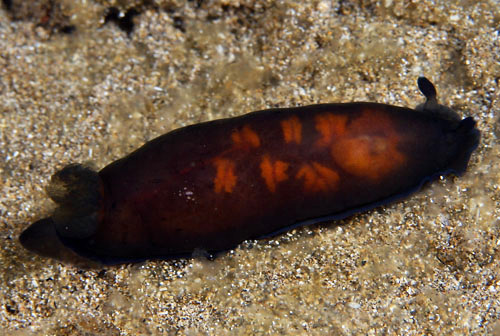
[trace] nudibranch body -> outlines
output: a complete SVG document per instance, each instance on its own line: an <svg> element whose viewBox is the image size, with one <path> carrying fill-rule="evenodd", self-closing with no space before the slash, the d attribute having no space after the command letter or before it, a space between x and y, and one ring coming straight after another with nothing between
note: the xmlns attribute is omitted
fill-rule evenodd
<svg viewBox="0 0 500 336"><path fill-rule="evenodd" d="M126 157L110 164L98 173L80 165L70 165L54 175L48 190L50 196L59 206L51 217L36 222L21 235L21 241L27 248L40 251L39 234L41 226L53 226L60 240L80 255L106 263L188 256L197 248L210 253L233 248L242 241L271 235L294 226L336 219L399 199L418 189L424 182L449 173L462 174L479 140L479 133L472 118L460 119L456 113L437 103L434 86L426 78L419 78L419 87L428 100L416 109L373 103L324 104L293 108L272 109L254 112L237 117L212 121L181 128L154 139Z"/></svg>

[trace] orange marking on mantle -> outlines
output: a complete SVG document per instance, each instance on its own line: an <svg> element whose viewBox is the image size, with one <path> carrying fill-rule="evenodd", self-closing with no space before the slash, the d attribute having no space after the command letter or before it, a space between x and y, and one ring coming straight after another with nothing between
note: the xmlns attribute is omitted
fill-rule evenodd
<svg viewBox="0 0 500 336"><path fill-rule="evenodd" d="M344 135L346 131L347 116L343 115L337 115L330 113L326 113L322 114L318 114L315 118L315 125L317 130L321 136L317 143L320 146L326 146L330 145L335 138L340 137Z"/></svg>
<svg viewBox="0 0 500 336"><path fill-rule="evenodd" d="M325 192L329 190L335 189L338 184L340 177L338 173L334 170L318 163L314 162L311 164L306 164L301 167L298 172L296 176L297 179L304 179L304 187L306 191L313 192L317 192L321 191Z"/></svg>
<svg viewBox="0 0 500 336"><path fill-rule="evenodd" d="M240 130L235 130L231 135L232 140L236 148L257 148L261 145L260 139L257 133L250 128L252 127L246 125Z"/></svg>
<svg viewBox="0 0 500 336"><path fill-rule="evenodd" d="M397 148L400 141L400 136L395 129L392 120L384 114L367 111L352 121L348 129L346 136L335 141L331 147L331 154L336 163L344 170L350 174L375 180L386 177L389 174L398 169L405 163L406 159L405 155Z"/></svg>
<svg viewBox="0 0 500 336"><path fill-rule="evenodd" d="M233 160L221 158L217 158L212 161L216 169L216 175L214 179L214 191L217 193L225 192L228 193L232 193L237 181L237 177L235 174L235 164Z"/></svg>
<svg viewBox="0 0 500 336"><path fill-rule="evenodd" d="M285 120L281 121L281 125L285 142L288 143L295 142L296 144L300 144L302 140L302 125L298 117L293 116Z"/></svg>
<svg viewBox="0 0 500 336"><path fill-rule="evenodd" d="M278 183L288 179L288 174L287 176L286 171L290 165L288 163L278 160L272 162L269 155L264 155L260 164L261 174L266 183L266 185L270 192L276 192L276 187Z"/></svg>

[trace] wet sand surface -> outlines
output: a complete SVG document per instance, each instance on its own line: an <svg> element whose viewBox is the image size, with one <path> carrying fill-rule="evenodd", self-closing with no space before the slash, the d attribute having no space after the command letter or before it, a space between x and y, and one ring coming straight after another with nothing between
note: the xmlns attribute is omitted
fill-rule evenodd
<svg viewBox="0 0 500 336"><path fill-rule="evenodd" d="M3 2L0 18L0 324L4 334L15 335L301 335L437 335L500 334L500 159L500 90L500 4L496 1L423 1L416 4L401 0L377 2L363 1L180 1L96 1L38 1L28 10L14 0ZM19 245L18 236L30 223L50 214L55 207L44 192L51 175L70 162L89 162L99 169L159 135L188 124L238 115L259 109L331 102L371 101L412 107L424 101L415 84L420 74L435 82L440 100L463 116L474 116L482 133L481 143L472 157L468 171L462 178L449 177L425 186L423 190L401 202L335 222L294 230L268 240L249 241L211 261L200 257L114 266L74 265L34 255Z"/></svg>

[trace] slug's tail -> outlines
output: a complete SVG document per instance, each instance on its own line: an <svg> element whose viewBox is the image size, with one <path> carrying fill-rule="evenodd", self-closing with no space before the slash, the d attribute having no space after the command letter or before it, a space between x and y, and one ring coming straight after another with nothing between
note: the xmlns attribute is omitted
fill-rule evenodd
<svg viewBox="0 0 500 336"><path fill-rule="evenodd" d="M61 237L68 238L81 239L89 237L96 231L98 223L98 215L101 203L101 192L102 186L100 178L97 172L88 167L78 164L72 164L64 168L53 175L47 191L51 199L59 205L52 217L56 231Z"/></svg>
<svg viewBox="0 0 500 336"><path fill-rule="evenodd" d="M75 258L64 246L60 239L83 239L89 237L96 231L98 224L98 217L102 196L102 185L101 180L97 172L85 166L77 164L73 164L64 168L52 176L47 192L52 200L58 204L52 216L36 221L23 231L19 238L20 242L25 248L38 254L64 260L68 257Z"/></svg>
<svg viewBox="0 0 500 336"><path fill-rule="evenodd" d="M40 220L32 224L26 229L22 233L19 238L19 240L23 247L30 251L34 252L43 256L53 257L57 257L64 248L57 236L52 218L48 217Z"/></svg>

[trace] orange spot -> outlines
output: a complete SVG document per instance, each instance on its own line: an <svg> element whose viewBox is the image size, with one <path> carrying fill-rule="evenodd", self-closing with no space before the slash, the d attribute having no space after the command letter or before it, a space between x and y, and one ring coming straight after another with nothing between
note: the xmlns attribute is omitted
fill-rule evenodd
<svg viewBox="0 0 500 336"><path fill-rule="evenodd" d="M215 158L213 163L216 169L216 176L214 179L214 189L217 194L223 191L227 193L231 193L236 184L237 178L234 172L235 170L235 165L233 160L226 159L220 158Z"/></svg>
<svg viewBox="0 0 500 336"><path fill-rule="evenodd" d="M372 179L378 179L390 173L401 166L405 161L404 155L397 150L397 142L390 138L379 136L358 136L341 140L333 144L331 151L333 157L339 166L351 174Z"/></svg>
<svg viewBox="0 0 500 336"><path fill-rule="evenodd" d="M288 168L289 164L285 162L279 160L275 162L274 167L274 171L277 182L280 182L286 180L288 177L287 173L286 175L286 171Z"/></svg>
<svg viewBox="0 0 500 336"><path fill-rule="evenodd" d="M323 114L318 114L315 118L315 125L322 138L316 143L321 146L327 146L337 137L343 136L346 130L347 116L343 115L337 115L330 113L325 113Z"/></svg>
<svg viewBox="0 0 500 336"><path fill-rule="evenodd" d="M313 161L312 165L308 164L302 166L299 170L296 176L299 179L304 178L304 187L306 190L311 192L326 191L333 189L337 186L340 177L338 173L334 170L318 163Z"/></svg>
<svg viewBox="0 0 500 336"><path fill-rule="evenodd" d="M338 165L347 172L360 177L365 177L371 179L379 179L399 168L403 165L406 160L405 156L398 149L398 144L401 136L396 130L393 122L390 117L383 113L375 111L366 110L358 117L353 120L350 124L344 137L335 141L331 147L331 155Z"/></svg>
<svg viewBox="0 0 500 336"><path fill-rule="evenodd" d="M285 142L287 143L294 142L297 144L300 144L302 139L302 126L299 119L295 116L293 116L288 119L281 121L281 125Z"/></svg>
<svg viewBox="0 0 500 336"><path fill-rule="evenodd" d="M234 144L237 148L256 148L260 146L260 139L256 132L251 129L247 124L240 130L234 130L231 136Z"/></svg>
<svg viewBox="0 0 500 336"><path fill-rule="evenodd" d="M261 175L264 179L268 188L270 192L275 192L277 183L281 182L287 179L288 175L287 176L286 171L290 165L287 163L279 160L272 162L268 155L264 155L260 165Z"/></svg>

